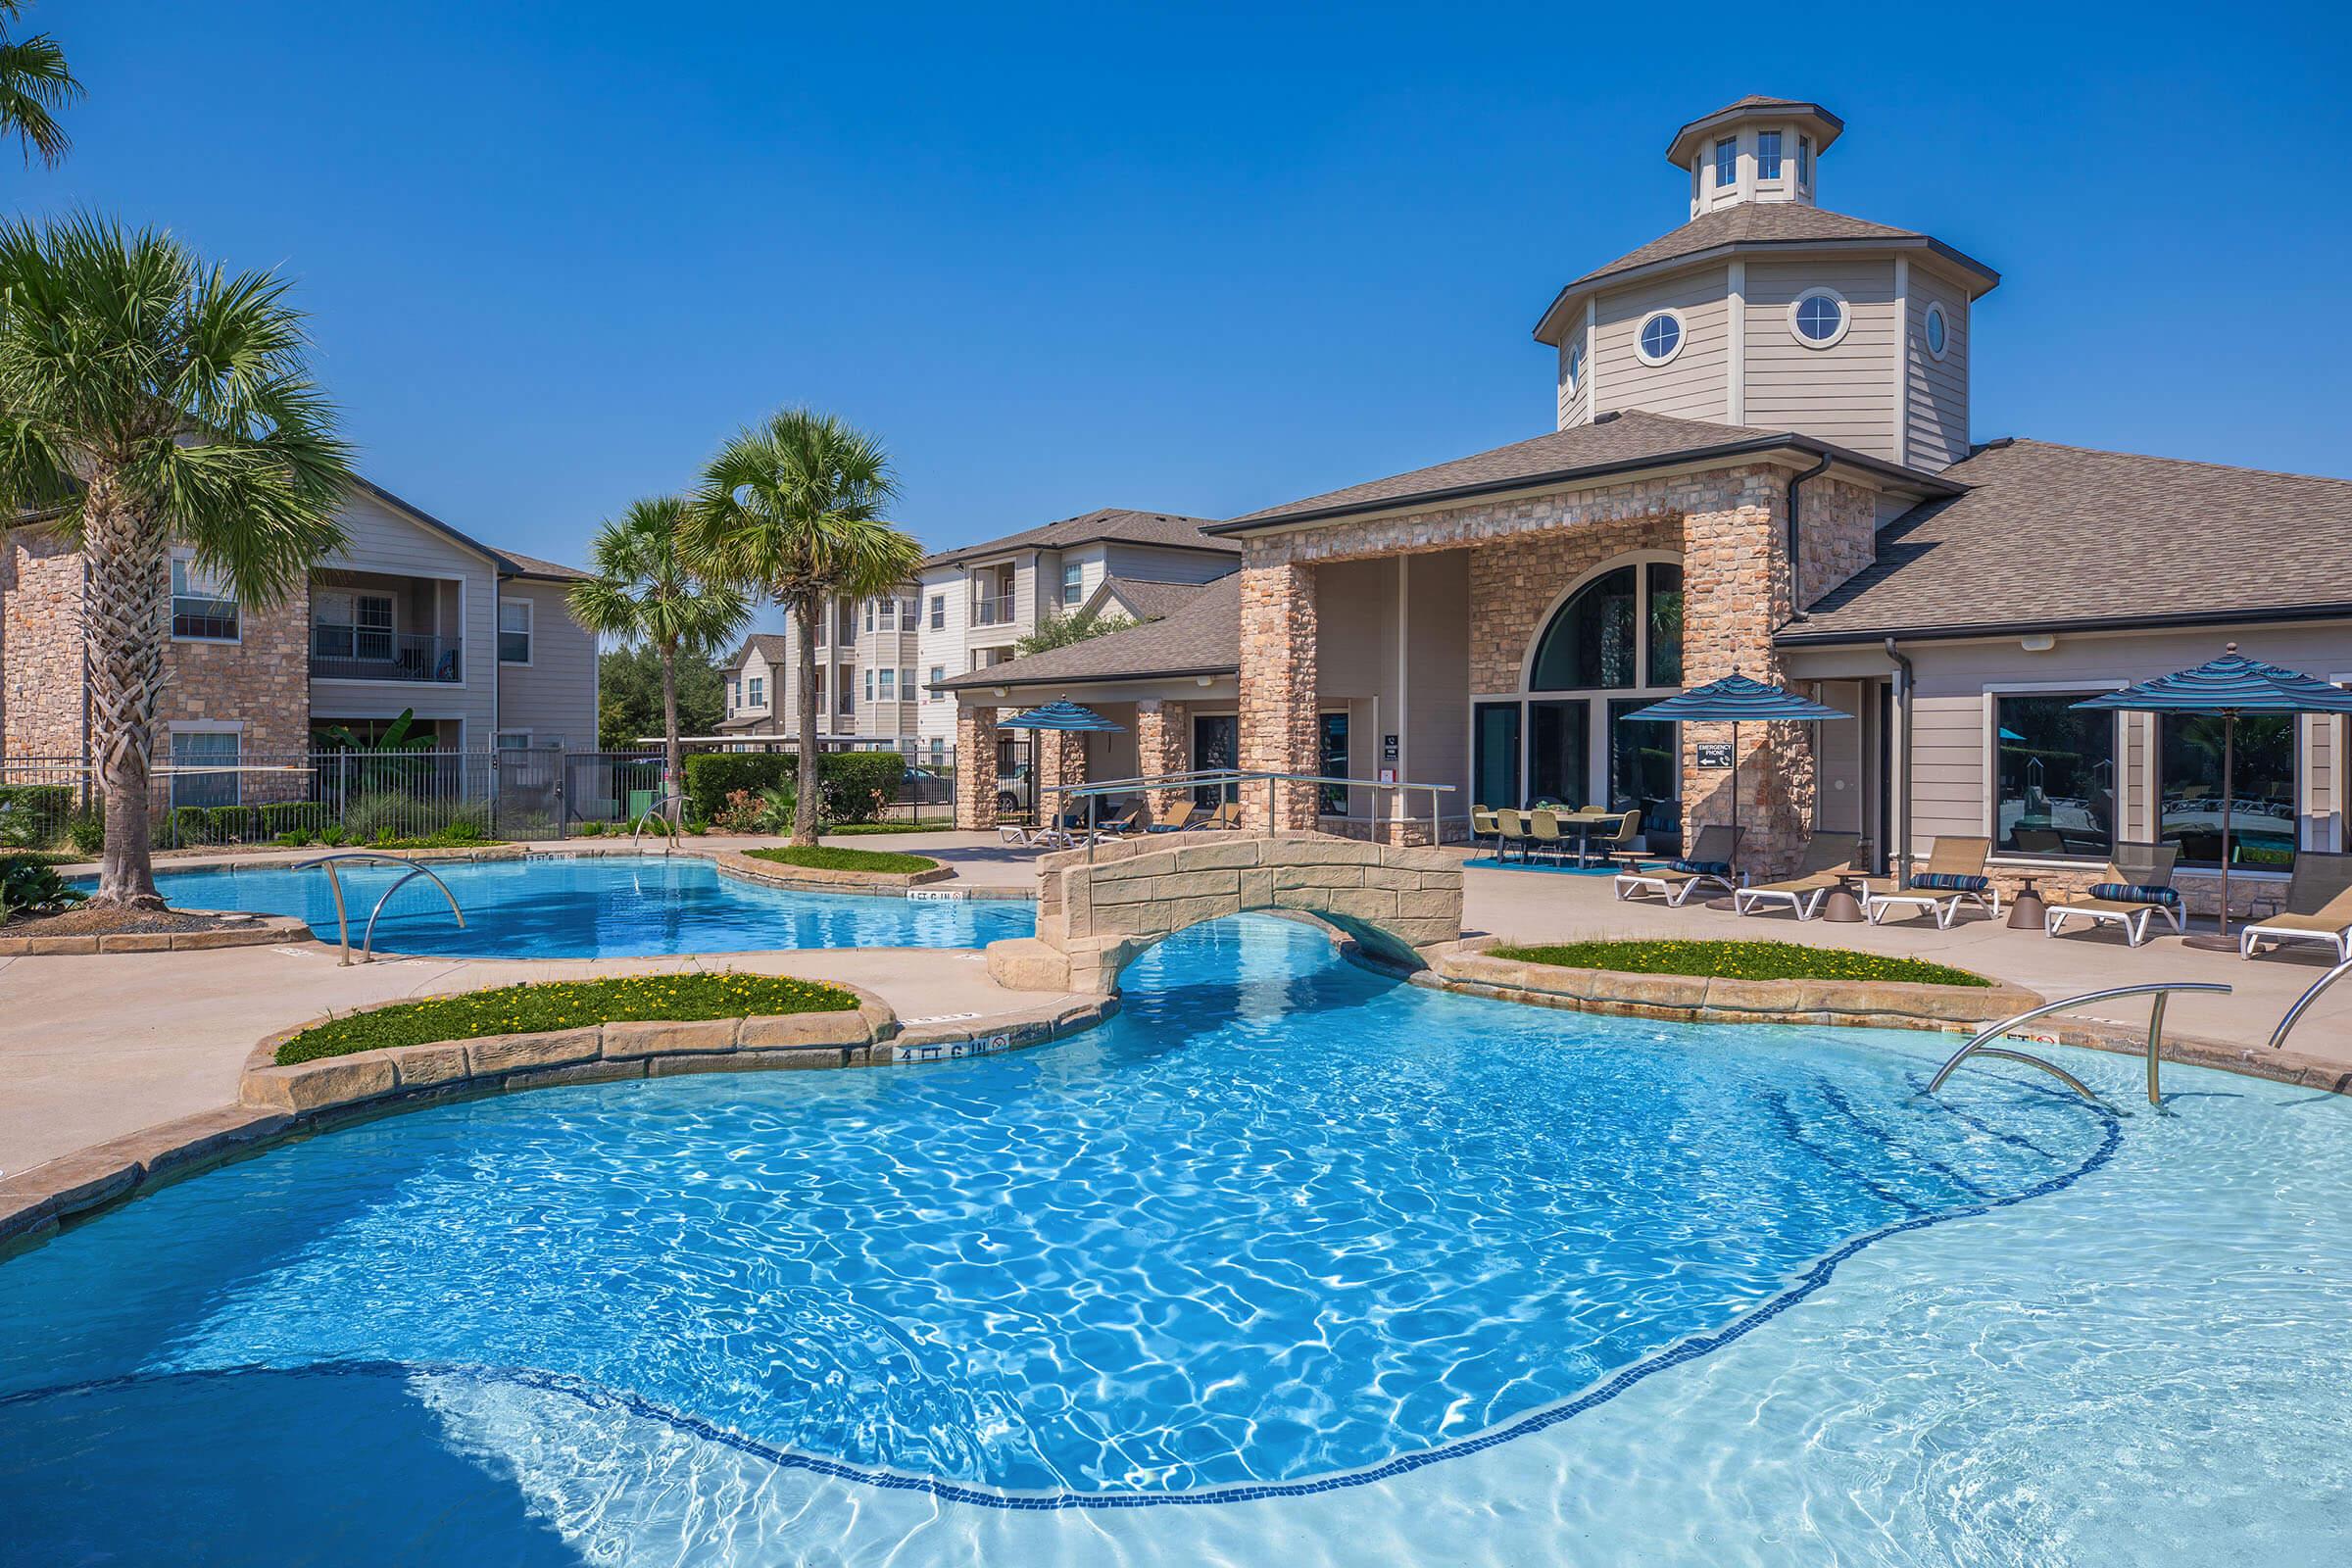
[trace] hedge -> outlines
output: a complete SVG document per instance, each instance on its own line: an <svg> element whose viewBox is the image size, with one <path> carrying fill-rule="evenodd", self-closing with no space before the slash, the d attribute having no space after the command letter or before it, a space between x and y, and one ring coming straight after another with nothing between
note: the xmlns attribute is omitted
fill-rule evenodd
<svg viewBox="0 0 2352 1568"><path fill-rule="evenodd" d="M0 848L36 848L52 843L63 831L74 810L74 789L69 785L0 785Z"/></svg>
<svg viewBox="0 0 2352 1568"><path fill-rule="evenodd" d="M906 764L905 757L894 750L820 754L817 760L820 813L829 822L865 822L878 816L877 791L883 805L895 801ZM798 759L788 753L703 753L685 759L687 813L702 821L713 820L725 808L729 795L737 791L757 792L776 786L790 790L797 779Z"/></svg>
<svg viewBox="0 0 2352 1568"><path fill-rule="evenodd" d="M1992 983L1979 974L1926 960L1775 941L1663 939L1659 940L1592 940L1555 945L1496 947L1490 956L1508 960L1622 972L1752 980L1808 979L1898 982L1983 987Z"/></svg>

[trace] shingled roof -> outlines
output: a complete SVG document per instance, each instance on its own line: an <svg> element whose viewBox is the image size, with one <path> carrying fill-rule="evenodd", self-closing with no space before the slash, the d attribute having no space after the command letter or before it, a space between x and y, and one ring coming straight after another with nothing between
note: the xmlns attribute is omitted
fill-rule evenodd
<svg viewBox="0 0 2352 1568"><path fill-rule="evenodd" d="M1775 450L1795 450L1833 456L1851 465L1933 489L1947 488L1938 479L1795 433L1679 418L1629 409L1594 420L1463 458L1262 510L1219 525L1219 532L1240 532L1276 522L1296 522L1412 503L1427 503L1659 466L1669 463Z"/></svg>
<svg viewBox="0 0 2352 1568"><path fill-rule="evenodd" d="M1102 609L1113 603L1139 620L1161 619L1190 604L1202 590L1204 583L1175 582L1106 576L1089 602Z"/></svg>
<svg viewBox="0 0 2352 1568"><path fill-rule="evenodd" d="M755 633L748 636L732 657L720 668L729 670L740 668L756 648L771 667L785 667L790 660L790 642L787 635L779 633L761 634Z"/></svg>
<svg viewBox="0 0 2352 1568"><path fill-rule="evenodd" d="M1744 202L1699 215L1687 223L1564 285L1535 328L1539 340L1556 343L1555 318L1569 303L1604 281L1668 264L1759 249L1783 248L1792 250L1861 246L1929 250L1981 278L1983 290L1998 285L1999 272L1931 236L1804 204L1788 202Z"/></svg>
<svg viewBox="0 0 2352 1568"><path fill-rule="evenodd" d="M2014 439L1979 448L1943 475L1971 487L1957 498L1925 503L1880 532L1877 563L1813 606L1809 617L1783 630L1782 644L1877 640L1888 635L1944 636L2183 623L2260 617L2352 614L2352 563L2343 542L2352 535L2352 482Z"/></svg>
<svg viewBox="0 0 2352 1568"><path fill-rule="evenodd" d="M1102 540L1219 552L1237 551L1239 547L1201 534L1214 519L1112 508L1102 509L1006 536L927 556L921 564L928 567L1023 549L1067 549Z"/></svg>
<svg viewBox="0 0 2352 1568"><path fill-rule="evenodd" d="M1238 572L1203 586L1190 603L1161 619L935 682L934 690L1077 684L1144 678L1229 674L1239 671L1240 579Z"/></svg>

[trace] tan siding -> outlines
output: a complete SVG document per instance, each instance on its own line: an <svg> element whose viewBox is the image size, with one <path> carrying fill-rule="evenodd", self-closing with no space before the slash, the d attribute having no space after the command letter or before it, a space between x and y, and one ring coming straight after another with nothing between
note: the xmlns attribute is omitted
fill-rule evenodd
<svg viewBox="0 0 2352 1568"><path fill-rule="evenodd" d="M1909 270L1909 328L1906 347L1909 363L1906 409L1908 461L1914 467L1938 468L1965 457L1969 441L1968 364L1969 346L1969 306L1962 290L1916 264ZM1930 303L1941 304L1946 323L1946 354L1940 362L1927 352L1925 319Z"/></svg>
<svg viewBox="0 0 2352 1568"><path fill-rule="evenodd" d="M1105 565L1110 575L1133 579L1173 582L1201 583L1215 580L1240 569L1241 554L1223 555L1115 543L1103 546Z"/></svg>
<svg viewBox="0 0 2352 1568"><path fill-rule="evenodd" d="M352 493L340 511L348 541L343 550L319 563L321 570L455 579L462 584L462 617L453 600L437 635L462 637L461 681L447 686L343 680L314 680L310 686L313 716L321 719L391 717L412 707L418 718L463 724L463 744L470 750L490 747L498 685L495 639L497 578L488 560L366 493Z"/></svg>
<svg viewBox="0 0 2352 1568"><path fill-rule="evenodd" d="M1892 457L1896 325L1891 260L1826 261L1747 263L1745 325L1744 339L1745 423L1759 428L1799 430L1876 456ZM1835 289L1845 298L1852 318L1846 336L1831 349L1812 349L1797 342L1788 324L1788 307L1802 293L1817 286Z"/></svg>
<svg viewBox="0 0 2352 1568"><path fill-rule="evenodd" d="M1442 816L1466 828L1469 800L1469 704L1468 551L1408 558L1407 634L1412 654L1406 664L1407 704L1401 777L1414 783L1453 784L1456 793L1439 798ZM1416 794L1403 802L1401 809L1414 816L1428 809L1428 797ZM1359 745L1375 777L1378 763L1376 735Z"/></svg>
<svg viewBox="0 0 2352 1568"><path fill-rule="evenodd" d="M1604 295L1598 303L1594 358L1601 378L1604 410L1642 409L1666 416L1721 421L1728 416L1728 269L1712 268L1699 272ZM1681 352L1661 368L1644 365L1635 350L1641 321L1654 311L1672 308L1682 312L1686 334Z"/></svg>
<svg viewBox="0 0 2352 1568"><path fill-rule="evenodd" d="M1573 390L1565 382L1569 349L1584 340L1585 333L1581 317L1559 346L1555 364L1555 398L1556 427L1564 429L1589 422L1592 415L1589 373L1581 376Z"/></svg>
<svg viewBox="0 0 2352 1568"><path fill-rule="evenodd" d="M596 743L596 639L569 617L561 584L510 580L499 587L502 598L528 601L533 607L532 661L529 666L499 665L499 730L531 732L535 746L559 739L573 749L591 749Z"/></svg>

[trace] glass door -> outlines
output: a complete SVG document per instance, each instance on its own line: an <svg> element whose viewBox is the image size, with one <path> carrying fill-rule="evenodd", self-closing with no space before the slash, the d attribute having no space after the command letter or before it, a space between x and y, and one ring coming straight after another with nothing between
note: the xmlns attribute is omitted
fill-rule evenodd
<svg viewBox="0 0 2352 1568"><path fill-rule="evenodd" d="M1202 714L1193 719L1192 771L1207 771L1234 768L1238 755L1238 717L1234 714ZM1238 799L1238 785L1227 784L1223 786L1200 786L1195 789L1196 806L1203 809L1213 809L1223 802Z"/></svg>
<svg viewBox="0 0 2352 1568"><path fill-rule="evenodd" d="M1582 700L1541 700L1528 703L1528 803L1536 807L1558 805L1570 808L1582 807L1589 799L1591 704Z"/></svg>
<svg viewBox="0 0 2352 1568"><path fill-rule="evenodd" d="M1516 809L1521 804L1521 708L1517 702L1478 704L1474 713L1475 804L1500 809Z"/></svg>
<svg viewBox="0 0 2352 1568"><path fill-rule="evenodd" d="M1651 698L1611 700L1607 706L1608 804L1611 810L1639 809L1647 844L1658 853L1678 853L1680 846L1681 802L1680 795L1679 724L1644 721L1623 722L1624 715L1651 705Z"/></svg>

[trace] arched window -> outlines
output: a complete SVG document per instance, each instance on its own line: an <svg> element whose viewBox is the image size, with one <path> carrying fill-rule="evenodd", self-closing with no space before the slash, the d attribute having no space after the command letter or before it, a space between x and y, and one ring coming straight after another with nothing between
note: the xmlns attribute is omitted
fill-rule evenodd
<svg viewBox="0 0 2352 1568"><path fill-rule="evenodd" d="M1682 571L1680 564L1662 562L1622 565L1590 580L1564 603L1542 633L1530 670L1528 690L1542 692L1679 686L1681 681Z"/></svg>

